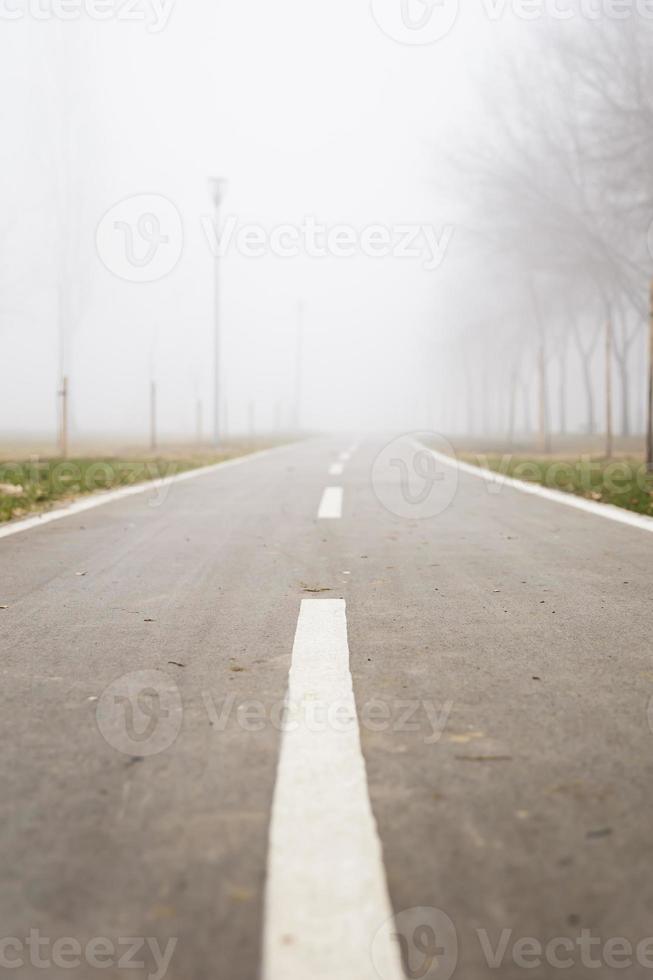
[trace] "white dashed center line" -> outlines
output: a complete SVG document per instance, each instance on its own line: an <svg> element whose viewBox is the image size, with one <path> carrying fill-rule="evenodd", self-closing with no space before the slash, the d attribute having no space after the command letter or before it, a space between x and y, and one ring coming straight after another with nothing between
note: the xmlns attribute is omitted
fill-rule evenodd
<svg viewBox="0 0 653 980"><path fill-rule="evenodd" d="M343 487L327 487L324 491L318 513L318 519L322 520L327 519L339 519L342 517L343 497Z"/></svg>
<svg viewBox="0 0 653 980"><path fill-rule="evenodd" d="M342 476L344 472L344 464L341 462L337 463L333 463L329 470L329 475L334 476Z"/></svg>
<svg viewBox="0 0 653 980"><path fill-rule="evenodd" d="M392 916L378 834L370 803L349 665L345 601L339 600L303 600L294 642L288 692L288 714L281 747L270 829L262 980L379 980L379 973L386 980L403 980L398 947L387 930L380 949L374 944L375 969L371 956L371 945L381 925Z"/></svg>

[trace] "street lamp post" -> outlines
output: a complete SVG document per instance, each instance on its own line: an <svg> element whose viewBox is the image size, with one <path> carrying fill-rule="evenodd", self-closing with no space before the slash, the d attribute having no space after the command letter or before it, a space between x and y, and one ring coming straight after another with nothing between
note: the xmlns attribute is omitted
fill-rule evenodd
<svg viewBox="0 0 653 980"><path fill-rule="evenodd" d="M224 178L209 177L209 189L214 209L215 235L216 252L214 258L214 376L213 435L214 446L218 447L220 440L220 355L221 351L220 340L220 306L219 283L219 228L220 210L227 186L227 182Z"/></svg>
<svg viewBox="0 0 653 980"><path fill-rule="evenodd" d="M301 430L302 375L303 371L303 363L304 319L305 307L304 302L300 300L297 306L296 336L295 351L295 377L294 406L293 410L294 426L296 433Z"/></svg>

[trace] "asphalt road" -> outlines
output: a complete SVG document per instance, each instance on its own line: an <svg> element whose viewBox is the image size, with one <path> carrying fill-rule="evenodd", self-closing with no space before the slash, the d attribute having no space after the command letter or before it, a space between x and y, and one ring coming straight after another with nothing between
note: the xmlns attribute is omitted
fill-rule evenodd
<svg viewBox="0 0 653 980"><path fill-rule="evenodd" d="M292 880L275 890L275 909L264 908L271 814L278 804L280 824L289 819L274 792L285 726L280 724L301 603L331 603L335 617L345 608L351 675L368 793L382 848L383 892L363 796L334 756L315 764L318 778L293 787L293 831L300 853L318 821L333 821L333 855L306 848L300 869L318 904L337 892L340 847L353 846L345 882L352 886L371 871L381 913L385 893L397 918L390 931L405 935L409 976L422 978L649 977L653 970L653 937L653 737L646 712L653 689L651 629L652 535L505 487L498 493L473 475L414 471L414 446L404 438L372 465L388 439L363 439L337 475L328 472L353 440L342 437L308 441L172 486L167 494L134 496L0 540L2 669L1 918L0 971L16 977L162 977L161 951L170 950L167 980L278 980L265 948L266 921L280 909L291 918L298 903ZM342 925L350 947L358 946L373 978L378 937L358 927L355 907ZM282 935L288 947L337 944L338 908L325 911L324 935ZM339 816L355 796L366 828L356 844L340 840ZM345 968L323 962L309 979L351 980ZM341 508L331 495L332 515L317 519L326 487L342 488ZM32 929L46 939L35 953L25 943ZM402 490L402 457L414 484ZM344 696L349 676L341 660Z"/></svg>

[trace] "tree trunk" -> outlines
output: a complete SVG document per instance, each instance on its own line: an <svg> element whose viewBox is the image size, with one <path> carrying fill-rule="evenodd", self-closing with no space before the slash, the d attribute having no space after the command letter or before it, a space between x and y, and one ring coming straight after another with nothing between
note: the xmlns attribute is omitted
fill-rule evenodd
<svg viewBox="0 0 653 980"><path fill-rule="evenodd" d="M612 318L609 316L606 322L605 339L605 377L606 399L606 442L605 453L607 458L611 458L613 453L612 399L612 361L613 329Z"/></svg>
<svg viewBox="0 0 653 980"><path fill-rule="evenodd" d="M622 436L629 436L631 433L629 376L628 367L625 357L617 355L615 358L619 375L620 383L621 423L621 432Z"/></svg>
<svg viewBox="0 0 653 980"><path fill-rule="evenodd" d="M582 357L582 370L585 387L587 404L587 433L592 436L596 430L594 399L590 366L586 358Z"/></svg>
<svg viewBox="0 0 653 980"><path fill-rule="evenodd" d="M511 445L514 443L516 415L516 405L518 381L518 376L515 370L511 375L510 383L509 404L508 431L508 440Z"/></svg>
<svg viewBox="0 0 653 980"><path fill-rule="evenodd" d="M530 435L532 431L531 418L531 412L530 393L528 384L524 383L522 387L523 401L524 434Z"/></svg>
<svg viewBox="0 0 653 980"><path fill-rule="evenodd" d="M538 354L538 367L539 389L538 395L539 411L539 448L542 453L549 453L550 445L548 426L547 372L546 371L546 356L544 346L544 340L541 338Z"/></svg>
<svg viewBox="0 0 653 980"><path fill-rule="evenodd" d="M636 337L636 331L629 334L627 318L622 313L621 322L621 331L613 333L613 356L619 375L621 422L620 429L622 436L629 436L631 432L630 383L629 372L629 359L631 346Z"/></svg>
<svg viewBox="0 0 653 980"><path fill-rule="evenodd" d="M582 374L585 388L587 405L587 433L592 436L596 430L594 399L591 371L591 364L596 344L596 339L598 336L598 330L588 350L584 350L577 324L574 327L574 336L581 363Z"/></svg>
<svg viewBox="0 0 653 980"><path fill-rule="evenodd" d="M471 375L471 370L470 363L465 356L465 352L463 350L463 373L466 395L467 435L471 437L475 434L474 390L473 378Z"/></svg>
<svg viewBox="0 0 653 980"><path fill-rule="evenodd" d="M559 424L560 434L564 436L566 433L567 424L566 417L566 379L567 350L565 345L559 356L559 363L560 373L558 393L559 405Z"/></svg>

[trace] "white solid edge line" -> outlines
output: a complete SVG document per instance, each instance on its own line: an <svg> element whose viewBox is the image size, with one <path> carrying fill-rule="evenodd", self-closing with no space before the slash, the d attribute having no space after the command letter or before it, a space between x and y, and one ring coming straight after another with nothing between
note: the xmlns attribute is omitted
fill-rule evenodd
<svg viewBox="0 0 653 980"><path fill-rule="evenodd" d="M343 487L328 487L324 490L318 512L318 520L339 519L342 517L343 499Z"/></svg>
<svg viewBox="0 0 653 980"><path fill-rule="evenodd" d="M342 476L344 471L344 463L333 463L329 470L329 475L334 476Z"/></svg>
<svg viewBox="0 0 653 980"><path fill-rule="evenodd" d="M508 486L523 492L604 518L649 532L653 532L653 518L635 513L612 505L594 502L567 492L554 490L535 483L530 483L500 474L483 467L479 467L450 457L414 440L415 445L421 449L425 449L444 464L499 486Z"/></svg>
<svg viewBox="0 0 653 980"><path fill-rule="evenodd" d="M48 524L115 501L120 499L158 489L186 480L194 479L214 472L250 461L290 447L293 443L283 445L255 452L164 478L145 481L132 486L124 487L111 491L95 493L75 501L68 505L21 520L0 528L0 538L6 537Z"/></svg>
<svg viewBox="0 0 653 980"><path fill-rule="evenodd" d="M270 824L263 946L262 980L380 980L404 980L397 943L392 938L394 928L380 928L392 918L381 845L370 801L349 663L345 601L307 599L302 601L293 647L285 717Z"/></svg>

